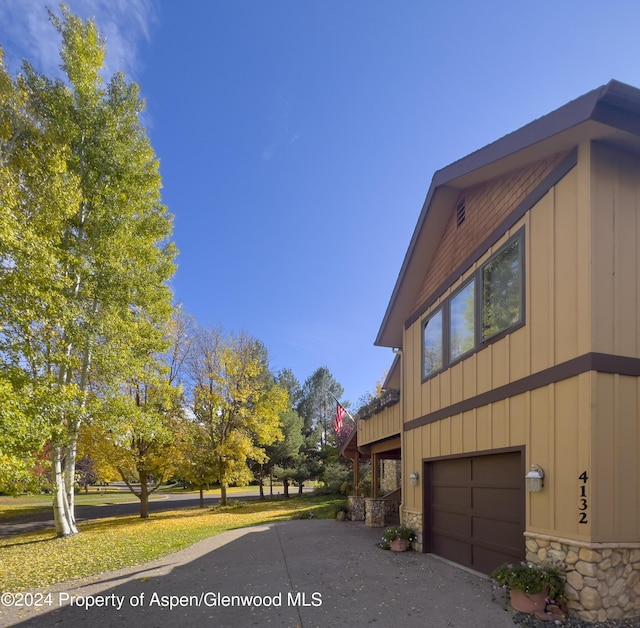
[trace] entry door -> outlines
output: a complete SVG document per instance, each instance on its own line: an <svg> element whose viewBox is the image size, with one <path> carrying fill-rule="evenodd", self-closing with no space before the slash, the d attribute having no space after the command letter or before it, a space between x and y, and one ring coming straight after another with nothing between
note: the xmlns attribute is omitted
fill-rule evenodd
<svg viewBox="0 0 640 628"><path fill-rule="evenodd" d="M525 551L523 533L525 526L524 516L525 510L524 478L521 451L445 459L425 463L425 489L426 539L425 550L487 574L502 563L524 560Z"/></svg>

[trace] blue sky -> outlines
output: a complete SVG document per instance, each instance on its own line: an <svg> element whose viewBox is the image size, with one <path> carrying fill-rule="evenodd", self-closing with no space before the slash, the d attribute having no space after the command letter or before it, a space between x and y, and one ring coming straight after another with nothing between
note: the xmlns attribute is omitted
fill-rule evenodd
<svg viewBox="0 0 640 628"><path fill-rule="evenodd" d="M353 405L381 379L394 358L391 350L373 345L434 171L613 78L640 86L640 2L539 1L532 3L490 0L480 3L468 1L290 0L68 0L72 12L95 19L107 40L107 72L121 70L140 85L148 107L143 119L162 167L164 201L175 217L174 237L180 252L179 267L173 283L176 299L203 325L222 325L227 331L246 331L266 343L274 370L290 367L302 383L319 366L329 367ZM47 20L46 3L39 0L0 0L0 38L10 69L16 72L23 57L48 74L57 73L59 37Z"/></svg>

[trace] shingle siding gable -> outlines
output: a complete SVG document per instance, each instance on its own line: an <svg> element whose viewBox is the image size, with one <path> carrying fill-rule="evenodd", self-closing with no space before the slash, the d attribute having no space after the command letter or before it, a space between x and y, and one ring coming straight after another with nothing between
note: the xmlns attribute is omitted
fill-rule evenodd
<svg viewBox="0 0 640 628"><path fill-rule="evenodd" d="M489 235L511 211L515 209L533 190L562 160L566 156L564 152L511 172L505 175L469 188L461 192L459 199L451 208L450 217L430 266L414 303L414 312L419 309L448 276L454 268L458 267L473 251L483 239ZM463 196L465 201L465 220L459 227L456 223L456 208Z"/></svg>

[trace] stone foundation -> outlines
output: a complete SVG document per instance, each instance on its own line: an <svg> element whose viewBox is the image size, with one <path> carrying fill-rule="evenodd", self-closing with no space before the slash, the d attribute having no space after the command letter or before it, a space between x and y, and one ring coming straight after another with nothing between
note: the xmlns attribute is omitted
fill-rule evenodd
<svg viewBox="0 0 640 628"><path fill-rule="evenodd" d="M397 515L400 504L398 500L375 498L365 498L365 524L370 527L385 527L386 521L389 517Z"/></svg>
<svg viewBox="0 0 640 628"><path fill-rule="evenodd" d="M565 591L569 612L586 621L601 622L611 619L631 618L640 616L640 544L632 544L594 543L586 544L576 541L526 533L526 556L528 561L538 563L545 561L557 561L568 565Z"/></svg>
<svg viewBox="0 0 640 628"><path fill-rule="evenodd" d="M365 521L365 496L348 496L348 508L350 517L352 521Z"/></svg>
<svg viewBox="0 0 640 628"><path fill-rule="evenodd" d="M411 528L417 535L417 540L413 542L412 546L415 551L422 552L423 550L423 522L422 513L408 510L402 509L401 514L401 524Z"/></svg>

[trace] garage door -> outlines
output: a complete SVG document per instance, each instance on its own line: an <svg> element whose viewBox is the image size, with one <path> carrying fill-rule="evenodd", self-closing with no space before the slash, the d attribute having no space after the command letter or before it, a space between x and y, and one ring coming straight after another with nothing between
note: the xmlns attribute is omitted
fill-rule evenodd
<svg viewBox="0 0 640 628"><path fill-rule="evenodd" d="M524 478L521 451L441 460L425 463L425 504L428 524L426 550L486 574L504 562L524 560Z"/></svg>

